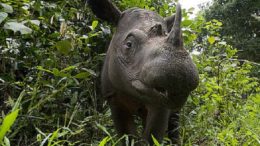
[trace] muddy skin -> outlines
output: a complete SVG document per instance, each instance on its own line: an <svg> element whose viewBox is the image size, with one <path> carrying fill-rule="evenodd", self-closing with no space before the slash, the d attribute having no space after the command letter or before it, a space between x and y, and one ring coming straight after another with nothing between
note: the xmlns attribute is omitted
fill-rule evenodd
<svg viewBox="0 0 260 146"><path fill-rule="evenodd" d="M107 99L110 106L115 127L119 135L129 134L136 135L136 126L134 122L134 115L140 116L143 121L144 129L142 137L147 142L152 145L152 134L160 143L166 134L175 144L178 140L178 123L179 117L178 113L185 103L191 91L195 89L198 85L199 79L197 70L189 54L184 48L181 27L181 8L177 3L175 15L164 18L152 11L136 8L129 9L122 12L108 0L88 0L88 4L98 18L110 22L116 26L116 30L110 43L104 64L101 78L103 95Z"/></svg>

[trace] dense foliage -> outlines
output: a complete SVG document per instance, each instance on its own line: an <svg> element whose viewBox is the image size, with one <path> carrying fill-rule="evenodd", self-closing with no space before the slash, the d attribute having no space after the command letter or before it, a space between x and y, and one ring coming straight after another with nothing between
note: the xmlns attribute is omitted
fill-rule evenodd
<svg viewBox="0 0 260 146"><path fill-rule="evenodd" d="M119 141L115 138L115 133L110 116L110 111L106 102L102 100L100 93L100 72L105 53L114 28L109 25L96 19L89 10L86 2L81 0L67 1L60 0L54 1L2 0L0 4L0 133L0 145L98 145L115 144ZM194 60L198 67L200 74L200 86L193 92L181 114L181 144L186 145L260 145L260 129L259 125L260 115L260 96L259 79L252 76L251 71L260 64L237 59L237 50L225 41L226 36L219 32L223 26L222 22L215 19L206 21L201 15L194 20L190 20L189 16L193 10L184 10L183 28L186 47L192 54ZM117 0L113 1L123 10L129 7L137 6L159 12L163 16L170 16L175 10L174 4L169 0ZM167 138L163 144L169 143Z"/></svg>
<svg viewBox="0 0 260 146"><path fill-rule="evenodd" d="M205 16L206 20L217 19L223 22L223 26L220 32L225 38L227 42L231 44L235 47L239 49L239 57L242 58L258 62L260 62L260 46L259 48L260 40L260 31L259 33L260 27L260 0L214 0L212 5L206 11Z"/></svg>

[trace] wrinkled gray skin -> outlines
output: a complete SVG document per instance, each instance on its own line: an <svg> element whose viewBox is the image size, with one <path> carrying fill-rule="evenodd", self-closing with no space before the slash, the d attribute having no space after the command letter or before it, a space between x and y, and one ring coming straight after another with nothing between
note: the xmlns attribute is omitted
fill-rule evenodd
<svg viewBox="0 0 260 146"><path fill-rule="evenodd" d="M133 115L139 115L143 120L144 129L143 138L152 144L151 133L158 141L162 140L166 131L172 140L176 140L177 136L178 122L178 112L184 104L190 92L196 88L199 80L197 70L188 53L183 46L182 32L180 27L181 19L181 9L179 3L176 8L176 14L170 17L163 18L155 12L137 8L133 8L122 12L108 0L89 0L88 3L97 17L110 22L116 25L116 30L108 48L107 54L102 73L102 83L103 95L108 99L116 129L120 135L127 134L136 134Z"/></svg>

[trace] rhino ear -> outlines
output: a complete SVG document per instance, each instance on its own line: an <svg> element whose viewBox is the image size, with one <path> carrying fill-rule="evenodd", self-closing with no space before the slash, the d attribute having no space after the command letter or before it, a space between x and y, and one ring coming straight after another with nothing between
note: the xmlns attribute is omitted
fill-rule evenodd
<svg viewBox="0 0 260 146"><path fill-rule="evenodd" d="M103 20L107 21L114 24L117 24L121 15L121 11L114 5L112 3L110 0L87 0L88 4L92 10L95 15L99 18Z"/></svg>
<svg viewBox="0 0 260 146"><path fill-rule="evenodd" d="M166 17L164 19L166 23L167 27L167 31L170 32L173 26L175 18L175 13L174 15Z"/></svg>

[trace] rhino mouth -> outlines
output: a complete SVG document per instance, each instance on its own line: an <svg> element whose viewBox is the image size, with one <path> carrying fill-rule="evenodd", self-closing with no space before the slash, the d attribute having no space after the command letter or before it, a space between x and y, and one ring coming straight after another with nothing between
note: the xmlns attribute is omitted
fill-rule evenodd
<svg viewBox="0 0 260 146"><path fill-rule="evenodd" d="M162 88L163 87L151 87L147 85L143 82L139 80L135 80L133 81L132 82L132 86L135 90L137 93L136 99L137 98L145 102L145 103L149 103L152 105L158 106L162 106L166 108L168 108L174 111L178 111L184 104L188 96L187 93L181 94L177 94L174 90Z"/></svg>
<svg viewBox="0 0 260 146"><path fill-rule="evenodd" d="M156 93L162 95L160 96L168 97L168 90L162 87L155 87L153 88L154 92L158 92Z"/></svg>
<svg viewBox="0 0 260 146"><path fill-rule="evenodd" d="M169 90L166 89L161 87L150 87L144 84L142 81L138 80L134 80L133 82L132 80L132 85L138 93L139 95L140 96L145 98L145 97L149 98L150 102L157 102L158 104L158 100L160 102L168 100L168 97L169 93L168 95Z"/></svg>

